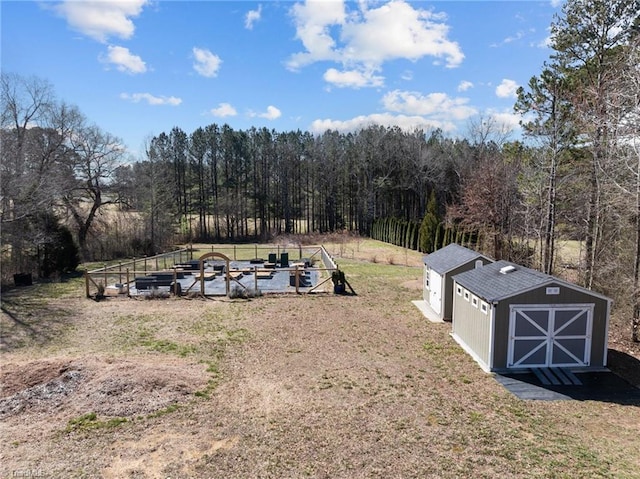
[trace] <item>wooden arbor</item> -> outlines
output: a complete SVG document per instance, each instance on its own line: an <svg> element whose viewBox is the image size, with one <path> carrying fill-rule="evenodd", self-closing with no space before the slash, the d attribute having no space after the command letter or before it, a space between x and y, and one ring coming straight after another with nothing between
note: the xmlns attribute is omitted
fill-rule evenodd
<svg viewBox="0 0 640 479"><path fill-rule="evenodd" d="M225 273L226 295L229 296L230 286L230 277L229 273L230 267L230 258L223 254L215 252L203 254L199 259L200 263L200 293L204 298L205 294L205 278L204 269L205 261L210 258L222 258L225 262Z"/></svg>

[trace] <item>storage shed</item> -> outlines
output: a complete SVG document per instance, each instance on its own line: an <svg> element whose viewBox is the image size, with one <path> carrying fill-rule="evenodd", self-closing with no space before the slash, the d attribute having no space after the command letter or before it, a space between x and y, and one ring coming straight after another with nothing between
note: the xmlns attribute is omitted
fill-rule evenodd
<svg viewBox="0 0 640 479"><path fill-rule="evenodd" d="M563 367L581 369L602 369L607 365L608 329L611 300L605 296L540 272L505 261L499 261L454 276L453 314L452 337L487 371L510 371L529 368Z"/></svg>
<svg viewBox="0 0 640 479"><path fill-rule="evenodd" d="M439 319L452 321L453 275L490 263L492 260L474 251L454 243L453 243L423 257L424 266L423 299L430 307Z"/></svg>

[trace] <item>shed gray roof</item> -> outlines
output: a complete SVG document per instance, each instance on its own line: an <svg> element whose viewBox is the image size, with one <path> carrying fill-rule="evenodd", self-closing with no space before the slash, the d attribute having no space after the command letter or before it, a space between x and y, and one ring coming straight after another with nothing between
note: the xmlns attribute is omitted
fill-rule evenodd
<svg viewBox="0 0 640 479"><path fill-rule="evenodd" d="M454 243L452 243L434 252L423 257L424 264L436 272L440 274L446 273L460 266L484 256L474 251Z"/></svg>
<svg viewBox="0 0 640 479"><path fill-rule="evenodd" d="M608 298L598 293L564 281L550 275L503 260L455 275L452 279L474 294L492 303L536 288L551 283L561 284L575 290L579 290L591 295L608 300ZM508 266L515 268L511 272L504 274L499 271Z"/></svg>

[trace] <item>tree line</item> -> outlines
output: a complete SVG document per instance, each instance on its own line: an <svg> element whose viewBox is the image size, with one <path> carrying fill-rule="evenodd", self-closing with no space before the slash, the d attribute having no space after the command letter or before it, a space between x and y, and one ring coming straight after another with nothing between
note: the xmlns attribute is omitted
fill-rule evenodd
<svg viewBox="0 0 640 479"><path fill-rule="evenodd" d="M469 245L497 259L508 259L554 274L576 274L571 279L612 296L632 312L634 339L638 339L640 308L640 24L638 0L568 0L551 26L551 57L525 87L520 87L514 109L521 114L525 139L512 141L511 131L491 118L479 118L470 124L465 138L448 138L440 130L423 131L373 125L354 132L327 131L317 136L303 130L279 132L261 127L238 131L227 125L210 124L187 133L177 126L146 141L143 158L129 158L119 140L89 122L76 108L56 99L51 86L44 80L2 73L2 129L1 222L3 272L33 270L43 275L75 268L73 262L154 253L179 241L266 241L276 236L349 231L428 253L453 241ZM581 262L572 271L558 251L560 240L575 240ZM72 257L75 246L79 255L67 264L59 259Z"/></svg>

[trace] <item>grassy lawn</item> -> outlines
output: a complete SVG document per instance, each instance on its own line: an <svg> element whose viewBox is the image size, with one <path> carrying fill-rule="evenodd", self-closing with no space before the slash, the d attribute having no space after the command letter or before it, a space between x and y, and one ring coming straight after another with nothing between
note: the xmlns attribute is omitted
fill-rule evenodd
<svg viewBox="0 0 640 479"><path fill-rule="evenodd" d="M430 324L410 302L421 297L421 254L369 240L326 244L358 296L312 295L269 295L250 300L208 299L114 299L98 302L85 299L82 279L12 290L2 297L2 377L6 384L1 400L3 477L11 477L12 471L37 470L51 477L155 478L160 477L403 477L640 478L640 407L593 401L522 401L513 396L487 374L449 337L450 324Z"/></svg>

